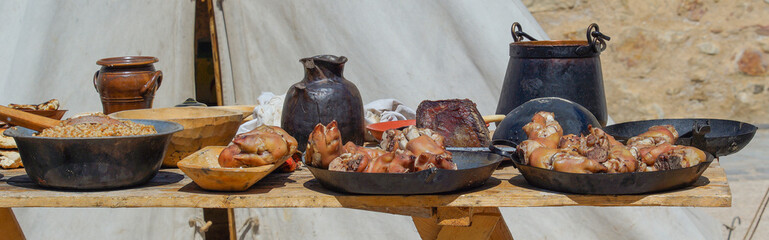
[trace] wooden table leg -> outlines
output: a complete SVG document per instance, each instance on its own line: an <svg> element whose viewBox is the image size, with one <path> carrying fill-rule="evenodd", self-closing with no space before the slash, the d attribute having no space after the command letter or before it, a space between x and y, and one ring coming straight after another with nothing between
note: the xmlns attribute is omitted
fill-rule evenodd
<svg viewBox="0 0 769 240"><path fill-rule="evenodd" d="M465 208L456 208L436 209L436 214L429 218L417 217L412 217L418 231L422 239L436 239L440 240L445 239L482 239L505 240L512 240L513 238L498 208L496 207L485 207L483 208L473 208L469 210ZM469 217L470 221L469 226L465 226L463 219ZM454 220L441 219L444 217L453 215ZM463 217L456 213L467 212L467 216ZM450 225L442 225L438 223L452 224Z"/></svg>
<svg viewBox="0 0 769 240"><path fill-rule="evenodd" d="M25 237L13 213L12 209L8 208L0 208L0 239L17 240L24 240Z"/></svg>

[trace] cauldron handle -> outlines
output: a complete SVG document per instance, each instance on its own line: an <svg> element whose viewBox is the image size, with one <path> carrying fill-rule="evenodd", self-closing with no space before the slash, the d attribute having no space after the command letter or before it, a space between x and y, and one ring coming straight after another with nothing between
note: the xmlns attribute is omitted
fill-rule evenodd
<svg viewBox="0 0 769 240"><path fill-rule="evenodd" d="M599 53L605 50L607 46L605 41L609 41L611 38L603 34L599 31L599 27L596 23L592 23L587 29L586 33L586 37L589 44L594 51Z"/></svg>
<svg viewBox="0 0 769 240"><path fill-rule="evenodd" d="M531 41L539 41L526 33L522 31L522 27L521 26L518 22L514 22L511 28L511 32L514 42L519 42L523 40L523 36Z"/></svg>

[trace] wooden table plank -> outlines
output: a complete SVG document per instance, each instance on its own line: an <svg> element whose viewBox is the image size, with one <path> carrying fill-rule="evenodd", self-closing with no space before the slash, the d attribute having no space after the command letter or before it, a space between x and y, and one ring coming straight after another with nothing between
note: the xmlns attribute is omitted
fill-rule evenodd
<svg viewBox="0 0 769 240"><path fill-rule="evenodd" d="M694 186L680 190L648 195L586 195L566 194L540 189L530 186L514 167L508 166L497 170L485 185L477 189L443 195L371 196L373 195L352 195L333 192L322 187L312 176L308 170L302 169L290 174L272 174L259 182L246 192L212 192L203 190L198 187L178 169L163 169L149 184L131 189L81 192L43 189L31 182L22 169L0 171L0 207L184 207L207 208L295 208L340 207L365 209L369 208L422 207L521 207L544 206L676 206L699 207L731 207L731 194L724 170L715 162L706 171Z"/></svg>

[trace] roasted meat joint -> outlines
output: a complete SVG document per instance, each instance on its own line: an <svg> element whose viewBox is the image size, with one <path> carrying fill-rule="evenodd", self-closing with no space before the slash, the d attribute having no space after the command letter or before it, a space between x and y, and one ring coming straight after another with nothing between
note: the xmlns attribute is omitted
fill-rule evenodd
<svg viewBox="0 0 769 240"><path fill-rule="evenodd" d="M436 168L456 170L457 166L451 160L451 153L445 149L443 137L428 129L422 129L412 126L403 130L388 130L383 135L383 139L379 147L370 148L359 146L350 141L342 146L342 139L335 120L327 125L318 124L308 138L307 150L305 154L305 162L314 167L327 169L335 171L377 173L404 173L420 171L432 168Z"/></svg>
<svg viewBox="0 0 769 240"><path fill-rule="evenodd" d="M688 146L674 145L679 135L672 125L651 126L648 131L629 139L625 145L599 128L589 126L589 134L578 136L572 134L564 135L561 127L552 112L538 112L532 118L531 122L522 127L528 139L519 144L517 150L524 164L557 171L576 173L616 173L639 172L665 170L692 167L706 160L706 155L702 150Z"/></svg>
<svg viewBox="0 0 769 240"><path fill-rule="evenodd" d="M256 167L269 164L273 164L291 156L297 152L298 145L297 140L281 128L273 126L262 125L251 131L237 135L233 140L231 144L221 152L218 159L219 163L222 167Z"/></svg>
<svg viewBox="0 0 769 240"><path fill-rule="evenodd" d="M434 101L426 100L421 102L416 111L416 126L420 128L427 128L444 137L446 146L453 147L485 147L489 145L490 141L490 134L480 113L477 109L475 103L468 99L451 99Z"/></svg>

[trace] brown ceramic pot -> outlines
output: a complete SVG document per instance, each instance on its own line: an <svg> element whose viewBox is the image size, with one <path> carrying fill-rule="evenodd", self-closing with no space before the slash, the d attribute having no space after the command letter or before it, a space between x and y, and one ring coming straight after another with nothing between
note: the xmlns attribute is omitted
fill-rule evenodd
<svg viewBox="0 0 769 240"><path fill-rule="evenodd" d="M152 104L155 92L161 85L163 76L161 71L156 71L154 67L153 63L158 62L158 58L146 56L130 56L126 57L105 58L96 62L103 67L94 74L93 84L97 91L100 95L103 107L103 113L108 114L124 110L152 108Z"/></svg>

